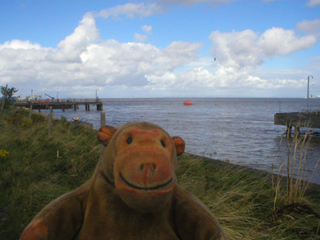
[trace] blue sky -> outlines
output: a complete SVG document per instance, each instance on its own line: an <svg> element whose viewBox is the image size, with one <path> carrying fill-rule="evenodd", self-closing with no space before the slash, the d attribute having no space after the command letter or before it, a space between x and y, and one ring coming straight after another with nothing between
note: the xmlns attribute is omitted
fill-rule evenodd
<svg viewBox="0 0 320 240"><path fill-rule="evenodd" d="M55 96L59 93L59 98L95 97L97 89L99 97L107 98L140 97L306 97L307 75L314 75L310 87L310 94L320 97L320 0L176 0L118 1L51 1L0 1L0 85L19 88L17 95L24 97L31 94L47 94Z"/></svg>

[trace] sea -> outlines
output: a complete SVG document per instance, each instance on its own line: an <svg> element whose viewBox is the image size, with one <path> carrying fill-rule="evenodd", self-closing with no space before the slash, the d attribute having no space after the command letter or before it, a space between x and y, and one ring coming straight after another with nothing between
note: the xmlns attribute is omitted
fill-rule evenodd
<svg viewBox="0 0 320 240"><path fill-rule="evenodd" d="M286 126L274 125L274 113L303 112L307 110L314 111L320 110L320 98L312 98L308 100L303 98L288 98L284 99L276 98L191 98L192 106L183 105L184 101L190 99L174 98L136 98L132 99L100 99L103 103L103 111L106 116L106 124L118 127L126 123L135 121L152 122L163 128L172 136L179 136L183 138L186 144L186 152L256 169L278 173L279 167L282 175L287 175L287 162L289 153L291 161L295 163L295 171L289 174L295 177L303 172L303 179L320 185L320 166L316 167L320 156L320 134L318 129L301 129L302 137L305 132L314 132L313 137L306 139L303 149L297 148L296 157L292 159L294 154L293 139L287 140L286 135ZM66 117L69 122L76 116L82 121L92 123L95 129L99 129L101 112L92 105L90 111L85 111L84 106L80 106L78 110L68 109L64 111L54 109L53 113L56 118ZM42 113L48 114L47 110Z"/></svg>

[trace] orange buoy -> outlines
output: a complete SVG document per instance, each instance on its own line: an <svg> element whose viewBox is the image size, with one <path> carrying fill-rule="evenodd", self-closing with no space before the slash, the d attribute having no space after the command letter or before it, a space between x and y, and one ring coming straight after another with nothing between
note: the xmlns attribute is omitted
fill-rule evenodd
<svg viewBox="0 0 320 240"><path fill-rule="evenodd" d="M184 105L192 105L192 101L190 100L186 100L184 103Z"/></svg>

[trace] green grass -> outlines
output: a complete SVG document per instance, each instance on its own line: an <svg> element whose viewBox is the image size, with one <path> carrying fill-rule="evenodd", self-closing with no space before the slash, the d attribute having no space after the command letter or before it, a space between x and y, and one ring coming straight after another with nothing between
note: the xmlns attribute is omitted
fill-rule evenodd
<svg viewBox="0 0 320 240"><path fill-rule="evenodd" d="M12 121L12 119L20 118L26 119L28 115L25 111L19 112L19 117L12 117L9 112L7 116L0 116L0 125L1 129L0 140L0 150L4 150L9 153L4 157L0 157L0 194L1 198L0 203L0 239L18 239L24 228L36 213L52 200L61 195L78 187L89 178L92 174L99 157L99 144L96 139L96 131L80 126L73 126L64 121L54 121L52 137L48 137L48 123L45 116L32 118L43 119L30 126L25 126L21 124L24 121Z"/></svg>
<svg viewBox="0 0 320 240"><path fill-rule="evenodd" d="M63 120L54 120L52 137L48 137L48 121L46 116L33 113L32 122L28 122L29 111L20 111L15 117L7 110L5 114L0 116L0 152L0 194L0 239L18 239L24 228L37 212L41 210L48 203L59 196L78 187L91 176L99 157L99 144L96 139L96 131L80 126L73 126ZM176 172L179 183L202 200L218 219L229 239L320 239L319 225L320 205L320 192L319 188L307 192L299 197L297 204L292 198L290 205L286 199L288 195L286 186L277 188L277 198L275 198L275 190L271 183L271 176L218 161L214 161L184 153L178 160L178 167Z"/></svg>

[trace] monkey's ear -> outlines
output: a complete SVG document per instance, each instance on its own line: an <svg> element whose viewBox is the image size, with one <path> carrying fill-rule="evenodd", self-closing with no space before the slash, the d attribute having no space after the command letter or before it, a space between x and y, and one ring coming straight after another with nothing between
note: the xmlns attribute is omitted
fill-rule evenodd
<svg viewBox="0 0 320 240"><path fill-rule="evenodd" d="M185 144L184 140L181 137L175 136L173 137L172 138L172 139L174 143L176 150L177 156L181 155L184 152L185 148Z"/></svg>
<svg viewBox="0 0 320 240"><path fill-rule="evenodd" d="M102 127L98 130L97 137L101 144L104 144L102 145L106 146L110 143L109 142L113 135L117 130L115 127L109 126L107 125Z"/></svg>

